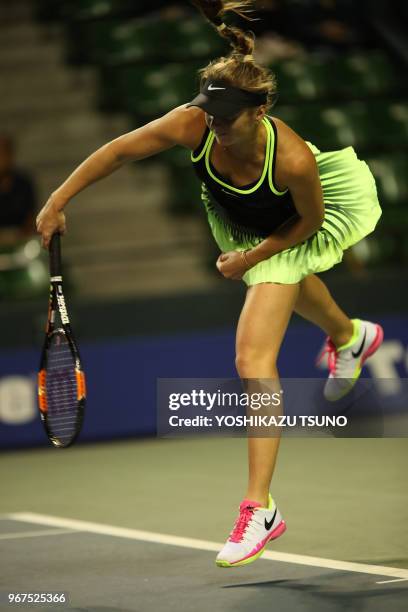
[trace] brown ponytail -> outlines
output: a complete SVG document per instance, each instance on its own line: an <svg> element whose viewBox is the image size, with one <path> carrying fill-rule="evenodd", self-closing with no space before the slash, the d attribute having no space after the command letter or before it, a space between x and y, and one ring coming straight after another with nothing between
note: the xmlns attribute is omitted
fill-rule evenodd
<svg viewBox="0 0 408 612"><path fill-rule="evenodd" d="M192 2L210 22L214 23L218 20L221 20L224 15L228 12L234 12L244 18L250 20L245 13L252 12L253 0L236 0L238 1L229 0L225 1L221 0L191 0Z"/></svg>
<svg viewBox="0 0 408 612"><path fill-rule="evenodd" d="M219 35L228 40L233 49L230 55L213 60L209 65L199 71L202 81L209 78L225 80L233 86L252 92L266 92L268 96L267 106L271 106L276 94L276 76L266 68L254 62L253 54L255 43L255 35L251 32L244 32L242 29L225 24L223 18L226 13L232 12L249 21L255 20L247 15L253 11L253 0L228 1L218 0L191 0L192 3L213 26L217 31Z"/></svg>
<svg viewBox="0 0 408 612"><path fill-rule="evenodd" d="M253 34L245 33L239 28L227 26L223 21L223 17L227 12L232 12L240 16L249 21L253 20L246 14L253 11L253 0L230 1L216 0L191 0L194 5L198 8L203 15L217 30L220 35L228 40L233 48L234 55L240 56L247 56L252 54L254 46L254 38Z"/></svg>

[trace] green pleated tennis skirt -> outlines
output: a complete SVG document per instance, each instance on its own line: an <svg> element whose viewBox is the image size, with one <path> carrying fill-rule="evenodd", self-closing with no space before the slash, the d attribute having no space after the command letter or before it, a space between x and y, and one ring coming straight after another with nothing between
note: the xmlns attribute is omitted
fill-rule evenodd
<svg viewBox="0 0 408 612"><path fill-rule="evenodd" d="M325 219L322 226L313 236L301 243L278 253L254 266L243 277L243 281L249 286L266 282L273 282L285 284L297 283L308 275L325 271L342 261L344 251L372 232L381 216L381 212L374 178L367 164L359 160L352 146L336 151L322 152L310 142L306 142L315 156L319 171L325 206ZM204 195L203 199L212 233L221 251L243 250L256 246L263 239L257 238L239 241L234 239L227 225L209 209Z"/></svg>

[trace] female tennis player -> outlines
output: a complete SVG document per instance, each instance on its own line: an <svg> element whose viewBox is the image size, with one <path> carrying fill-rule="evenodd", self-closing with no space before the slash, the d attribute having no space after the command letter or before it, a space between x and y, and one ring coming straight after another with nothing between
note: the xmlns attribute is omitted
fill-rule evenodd
<svg viewBox="0 0 408 612"><path fill-rule="evenodd" d="M221 35L231 43L233 49L230 55L216 59L202 70L200 93L190 103L181 105L163 116L104 145L83 162L51 196L37 217L37 227L46 248L54 231L65 232L64 208L73 197L88 186L116 170L126 162L146 158L177 145L191 149L191 160L202 185L202 198L212 232L221 252L215 265L225 278L244 281L248 287L236 334L236 368L241 379L278 379L276 359L293 310L326 332L330 372L324 391L327 400L336 400L348 392L359 376L365 360L376 351L382 342L383 332L379 325L347 316L334 301L325 285L316 275L340 262L345 250L373 231L381 214L374 179L366 163L358 159L352 147L332 152L322 152L310 142L306 142L281 120L268 114L276 94L275 76L253 60L254 37L238 28L227 26L222 20L226 12L246 13L251 1L195 0L195 4ZM216 560L218 566L231 567L250 563L261 555L267 543L284 533L286 526L269 490L279 445L279 437L250 437L248 441L249 465L248 488L232 532Z"/></svg>

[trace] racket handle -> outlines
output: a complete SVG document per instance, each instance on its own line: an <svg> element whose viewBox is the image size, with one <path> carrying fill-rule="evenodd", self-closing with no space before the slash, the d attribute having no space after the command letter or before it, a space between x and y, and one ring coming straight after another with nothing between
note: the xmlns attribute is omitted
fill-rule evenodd
<svg viewBox="0 0 408 612"><path fill-rule="evenodd" d="M52 235L49 247L50 277L61 276L61 249L60 234L56 233Z"/></svg>

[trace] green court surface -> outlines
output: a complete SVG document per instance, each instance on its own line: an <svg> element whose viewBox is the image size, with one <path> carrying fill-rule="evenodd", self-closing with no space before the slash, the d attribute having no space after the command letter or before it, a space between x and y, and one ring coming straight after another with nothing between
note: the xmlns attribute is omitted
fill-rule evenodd
<svg viewBox="0 0 408 612"><path fill-rule="evenodd" d="M1 458L0 540L2 575L0 591L29 588L66 588L76 610L107 611L160 610L200 611L267 610L274 600L279 601L279 611L299 610L338 611L346 609L367 611L406 610L408 598L408 542L407 439L283 438L271 490L289 527L282 538L268 545L265 557L245 568L219 569L213 564L218 545L224 542L233 525L246 483L246 440L220 437L216 439L138 440L75 446L62 451L51 448L4 453ZM118 580L124 588L118 596Z"/></svg>

